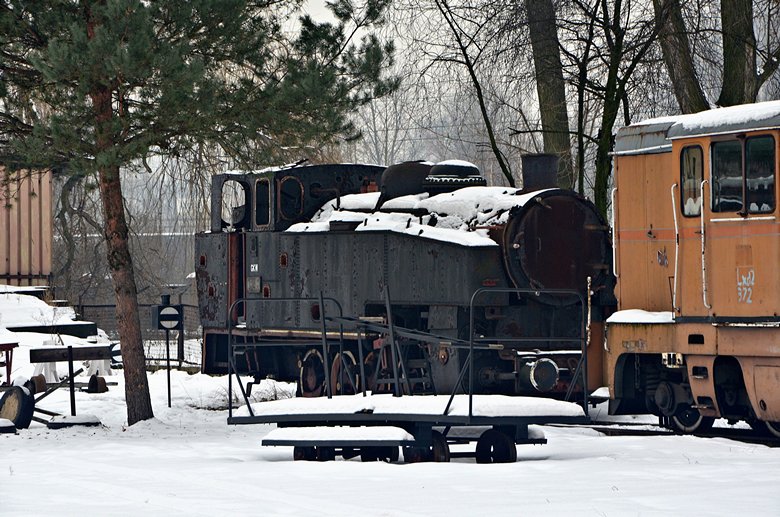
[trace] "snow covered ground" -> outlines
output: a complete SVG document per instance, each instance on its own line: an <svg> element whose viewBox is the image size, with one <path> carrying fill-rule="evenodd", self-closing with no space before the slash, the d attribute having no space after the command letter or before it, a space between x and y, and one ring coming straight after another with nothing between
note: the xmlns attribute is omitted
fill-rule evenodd
<svg viewBox="0 0 780 517"><path fill-rule="evenodd" d="M671 436L661 437L607 437L588 429L545 428L548 446L519 446L517 464L476 465L473 459L458 459L449 464L405 464L361 463L358 459L323 463L292 461L291 447L260 447L260 440L273 426L227 426L227 410L202 409L225 406L226 378L172 372L173 408L167 408L165 371L149 374L156 419L127 427L121 374L108 379L120 383L105 394L77 393L77 413L97 415L103 426L50 430L37 423L15 435L0 435L0 515L210 515L234 512L276 515L655 515L685 514L708 515L778 515L780 504L780 450L722 439ZM61 390L40 403L43 408L68 413L68 390ZM270 383L262 391L268 396L274 388Z"/></svg>
<svg viewBox="0 0 780 517"><path fill-rule="evenodd" d="M77 414L96 415L102 426L50 430L38 423L13 435L0 433L0 516L54 515L217 515L240 512L267 515L416 515L420 516L487 515L583 515L606 516L641 515L780 515L780 450L731 440L673 436L645 437L608 437L589 429L545 427L547 446L519 445L517 464L477 465L473 459L456 459L449 463L388 464L338 460L324 463L292 461L291 447L260 447L261 438L274 429L269 425L227 426L227 378L172 371L172 409L167 407L166 371L148 374L156 419L127 427L122 372L114 370L107 394L76 393ZM14 377L32 375L28 350L52 338L25 332L14 357ZM256 408L261 400L290 397L291 385L266 382L252 391ZM65 414L69 413L68 391L63 388L40 402L39 407Z"/></svg>

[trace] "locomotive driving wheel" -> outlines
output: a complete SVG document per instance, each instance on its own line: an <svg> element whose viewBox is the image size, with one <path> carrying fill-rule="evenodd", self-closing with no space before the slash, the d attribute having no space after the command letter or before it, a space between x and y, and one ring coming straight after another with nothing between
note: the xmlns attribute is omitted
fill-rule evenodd
<svg viewBox="0 0 780 517"><path fill-rule="evenodd" d="M342 354L338 352L334 358L330 374L331 394L354 394L358 392L360 388L360 379L357 370L357 362L352 351L347 351ZM350 379L354 380L354 386L351 380Z"/></svg>
<svg viewBox="0 0 780 517"><path fill-rule="evenodd" d="M325 391L325 383L324 362L321 353L315 349L309 349L300 364L299 379L299 389L301 397L317 397L322 396Z"/></svg>
<svg viewBox="0 0 780 517"><path fill-rule="evenodd" d="M513 439L507 434L501 431L495 429L491 429L484 432L480 437L477 443L475 455L477 463L513 463L517 461L517 450Z"/></svg>
<svg viewBox="0 0 780 517"><path fill-rule="evenodd" d="M773 436L777 438L780 438L780 422L776 422L766 421L764 423L768 432Z"/></svg>

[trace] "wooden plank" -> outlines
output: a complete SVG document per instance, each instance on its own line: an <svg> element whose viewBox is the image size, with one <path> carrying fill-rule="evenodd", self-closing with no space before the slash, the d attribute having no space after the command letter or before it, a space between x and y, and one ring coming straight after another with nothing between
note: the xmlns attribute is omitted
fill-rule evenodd
<svg viewBox="0 0 780 517"><path fill-rule="evenodd" d="M30 349L30 363L36 363L68 361L68 348L62 347ZM112 359L111 347L107 346L86 346L84 347L73 347L73 361Z"/></svg>
<svg viewBox="0 0 780 517"><path fill-rule="evenodd" d="M11 232L11 215L9 194L10 188L9 184L2 182L0 185L0 275L6 275L10 274ZM6 174L5 168L0 168L0 174Z"/></svg>
<svg viewBox="0 0 780 517"><path fill-rule="evenodd" d="M49 169L41 179L41 185L39 193L39 197L41 201L41 211L42 229L40 239L40 259L41 275L49 276L52 272L53 221L52 179L52 173ZM44 285L49 283L46 280L40 280L37 284Z"/></svg>
<svg viewBox="0 0 780 517"><path fill-rule="evenodd" d="M16 209L19 213L19 235L17 243L19 252L18 275L28 275L32 272L30 269L31 265L30 260L32 245L32 209L33 203L31 197L31 179L29 170L19 171L19 176L17 180L18 192L17 202L15 205ZM20 279L20 285L30 285L29 280L24 280Z"/></svg>

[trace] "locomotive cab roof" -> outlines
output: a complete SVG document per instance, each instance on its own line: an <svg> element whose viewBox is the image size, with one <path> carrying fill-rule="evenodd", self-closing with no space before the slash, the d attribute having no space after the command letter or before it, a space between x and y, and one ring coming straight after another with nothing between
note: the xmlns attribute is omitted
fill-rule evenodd
<svg viewBox="0 0 780 517"><path fill-rule="evenodd" d="M671 152L672 140L682 138L711 135L719 135L776 128L780 127L780 101L765 102L720 108L699 113L650 119L621 128L617 132L614 155L647 154L665 152Z"/></svg>

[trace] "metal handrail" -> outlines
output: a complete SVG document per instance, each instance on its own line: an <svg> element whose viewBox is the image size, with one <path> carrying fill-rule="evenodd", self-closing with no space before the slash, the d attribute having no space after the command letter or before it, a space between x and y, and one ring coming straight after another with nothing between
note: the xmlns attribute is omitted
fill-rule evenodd
<svg viewBox="0 0 780 517"><path fill-rule="evenodd" d="M671 186L671 194L672 208L675 232L675 255L674 276L672 296L673 308L675 316L681 312L677 302L677 294L679 271L679 260L680 238L678 215L677 211L675 190L676 191L678 185L676 183Z"/></svg>
<svg viewBox="0 0 780 517"><path fill-rule="evenodd" d="M702 300L704 307L708 310L712 308L708 301L707 290L706 267L706 242L705 207L707 206L704 195L704 188L709 182L705 179L700 184L701 212L700 220L701 242L701 260L702 282Z"/></svg>
<svg viewBox="0 0 780 517"><path fill-rule="evenodd" d="M325 301L334 303L338 309L339 317L343 317L343 308L336 298L324 297L321 292L318 298L299 297L267 298L237 298L230 306L228 311L228 402L229 418L232 418L232 375L235 374L250 415L255 416L235 364L233 336L233 320L230 316L240 303L255 302L320 302L320 319L322 330L323 364L326 380L326 391L328 398L332 397L330 382L330 371L328 367L327 344L327 338L325 324ZM339 334L343 342L343 325L339 324ZM280 342L276 347L290 344Z"/></svg>

